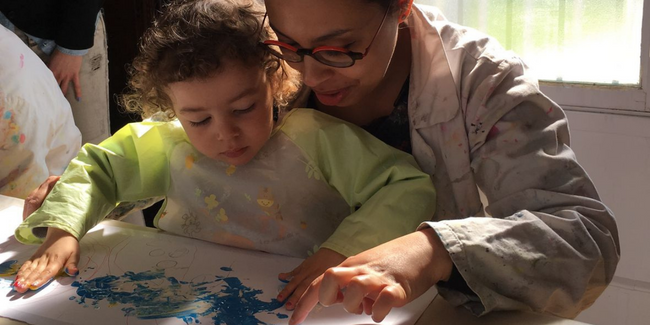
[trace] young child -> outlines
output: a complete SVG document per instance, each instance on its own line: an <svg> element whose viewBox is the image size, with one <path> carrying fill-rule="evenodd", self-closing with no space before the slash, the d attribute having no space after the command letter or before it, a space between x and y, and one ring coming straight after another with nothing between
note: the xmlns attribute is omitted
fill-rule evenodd
<svg viewBox="0 0 650 325"><path fill-rule="evenodd" d="M19 292L41 285L64 266L67 274L77 274L78 240L121 202L164 196L166 202L155 220L155 226L168 232L222 244L304 258L311 255L292 275L293 288L304 288L327 268L338 264L345 258L412 231L423 221L433 216L435 193L429 176L419 170L413 157L386 145L357 127L309 109L291 110L276 120L274 112L288 102L297 89L297 77L258 43L270 37L269 29L260 25L263 13L254 0L198 0L173 3L143 37L140 56L134 61L131 83L133 93L124 97L125 106L132 111L137 109L146 117L162 115L174 119L166 122L145 122L129 124L98 146L87 143L73 161L40 208L24 221L14 234L23 243L43 243L38 251L19 271L14 287Z"/></svg>

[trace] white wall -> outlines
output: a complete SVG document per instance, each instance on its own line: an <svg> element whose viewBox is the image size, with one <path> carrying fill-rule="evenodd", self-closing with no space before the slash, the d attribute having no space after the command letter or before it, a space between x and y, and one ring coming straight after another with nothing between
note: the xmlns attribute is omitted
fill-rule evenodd
<svg viewBox="0 0 650 325"><path fill-rule="evenodd" d="M621 259L614 280L596 304L581 314L577 319L581 321L596 324L650 324L650 240L647 236L650 232L650 117L627 116L607 114L567 111L572 138L572 146L581 164L587 171L597 186L602 199L613 211L617 220L621 245Z"/></svg>

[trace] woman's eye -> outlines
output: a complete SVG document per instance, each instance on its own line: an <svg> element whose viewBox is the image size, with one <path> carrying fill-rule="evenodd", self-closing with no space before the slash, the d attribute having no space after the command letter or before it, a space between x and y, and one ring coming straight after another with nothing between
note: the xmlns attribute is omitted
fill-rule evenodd
<svg viewBox="0 0 650 325"><path fill-rule="evenodd" d="M348 50L350 50L350 48L357 42L352 42L345 45L341 47Z"/></svg>
<svg viewBox="0 0 650 325"><path fill-rule="evenodd" d="M190 125L193 127L199 127L208 124L211 119L211 117L209 117L197 122L191 121L190 120Z"/></svg>
<svg viewBox="0 0 650 325"><path fill-rule="evenodd" d="M341 44L343 45L337 45L342 43L337 42L333 44L328 44L323 46L325 46L334 47L347 50L350 51L354 47L357 42L355 41L348 43Z"/></svg>
<svg viewBox="0 0 650 325"><path fill-rule="evenodd" d="M284 39L279 37L278 40L280 42L290 45L290 46L299 47L299 46L295 41L291 40Z"/></svg>

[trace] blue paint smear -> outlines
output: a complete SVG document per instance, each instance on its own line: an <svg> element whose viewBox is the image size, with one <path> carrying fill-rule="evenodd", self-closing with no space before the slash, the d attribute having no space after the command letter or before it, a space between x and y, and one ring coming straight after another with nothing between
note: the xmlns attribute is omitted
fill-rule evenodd
<svg viewBox="0 0 650 325"><path fill-rule="evenodd" d="M13 275L17 273L17 270L16 270L12 268L17 262L16 260L9 260L0 264L0 275L6 276L9 275Z"/></svg>
<svg viewBox="0 0 650 325"><path fill-rule="evenodd" d="M14 277L17 273L19 266L16 260L8 260L0 264L0 290L10 289L13 290L12 285L14 281Z"/></svg>
<svg viewBox="0 0 650 325"><path fill-rule="evenodd" d="M232 271L232 268L228 267L221 267L220 269L224 271L228 271L228 272Z"/></svg>
<svg viewBox="0 0 650 325"><path fill-rule="evenodd" d="M183 320L186 324L199 323L199 319L210 317L215 324L234 325L271 325L256 319L255 314L262 312L276 315L280 320L289 316L271 312L283 306L282 302L273 299L269 302L262 301L257 298L263 291L244 286L238 277L223 277L215 276L215 280L198 283L194 283L178 280L173 277L166 277L163 269L138 273L128 272L121 276L110 275L90 280L72 282L72 286L77 288L76 292L79 297L76 302L88 308L87 300L92 300L91 305L98 309L98 303L103 300L111 304L128 305L121 309L125 316L131 316L143 319L157 319L173 317ZM222 288L216 293L215 288Z"/></svg>

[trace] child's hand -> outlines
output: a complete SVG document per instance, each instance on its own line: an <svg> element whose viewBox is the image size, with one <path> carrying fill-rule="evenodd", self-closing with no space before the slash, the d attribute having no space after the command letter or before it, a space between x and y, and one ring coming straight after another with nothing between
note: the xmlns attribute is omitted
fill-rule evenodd
<svg viewBox="0 0 650 325"><path fill-rule="evenodd" d="M16 291L20 293L25 293L31 287L32 289L37 288L48 282L52 278L65 266L65 272L70 275L76 275L78 272L77 264L79 259L79 244L76 238L70 234L62 230L55 228L48 228L47 236L44 242L33 256L21 266L13 286Z"/></svg>
<svg viewBox="0 0 650 325"><path fill-rule="evenodd" d="M277 299L281 301L287 300L284 306L289 310L293 310L299 300L312 281L323 274L329 268L338 265L345 260L345 256L326 248L321 248L316 253L309 257L296 268L288 273L283 273L279 274L279 279L284 280L291 280L278 295Z"/></svg>
<svg viewBox="0 0 650 325"><path fill-rule="evenodd" d="M301 323L319 301L326 306L342 302L348 312L357 314L366 313L376 322L382 321L393 307L400 307L420 296L440 280L448 280L453 266L451 258L433 229L428 228L398 238L347 259L337 267L328 269L323 275L314 280L297 304L289 323L293 325Z"/></svg>

